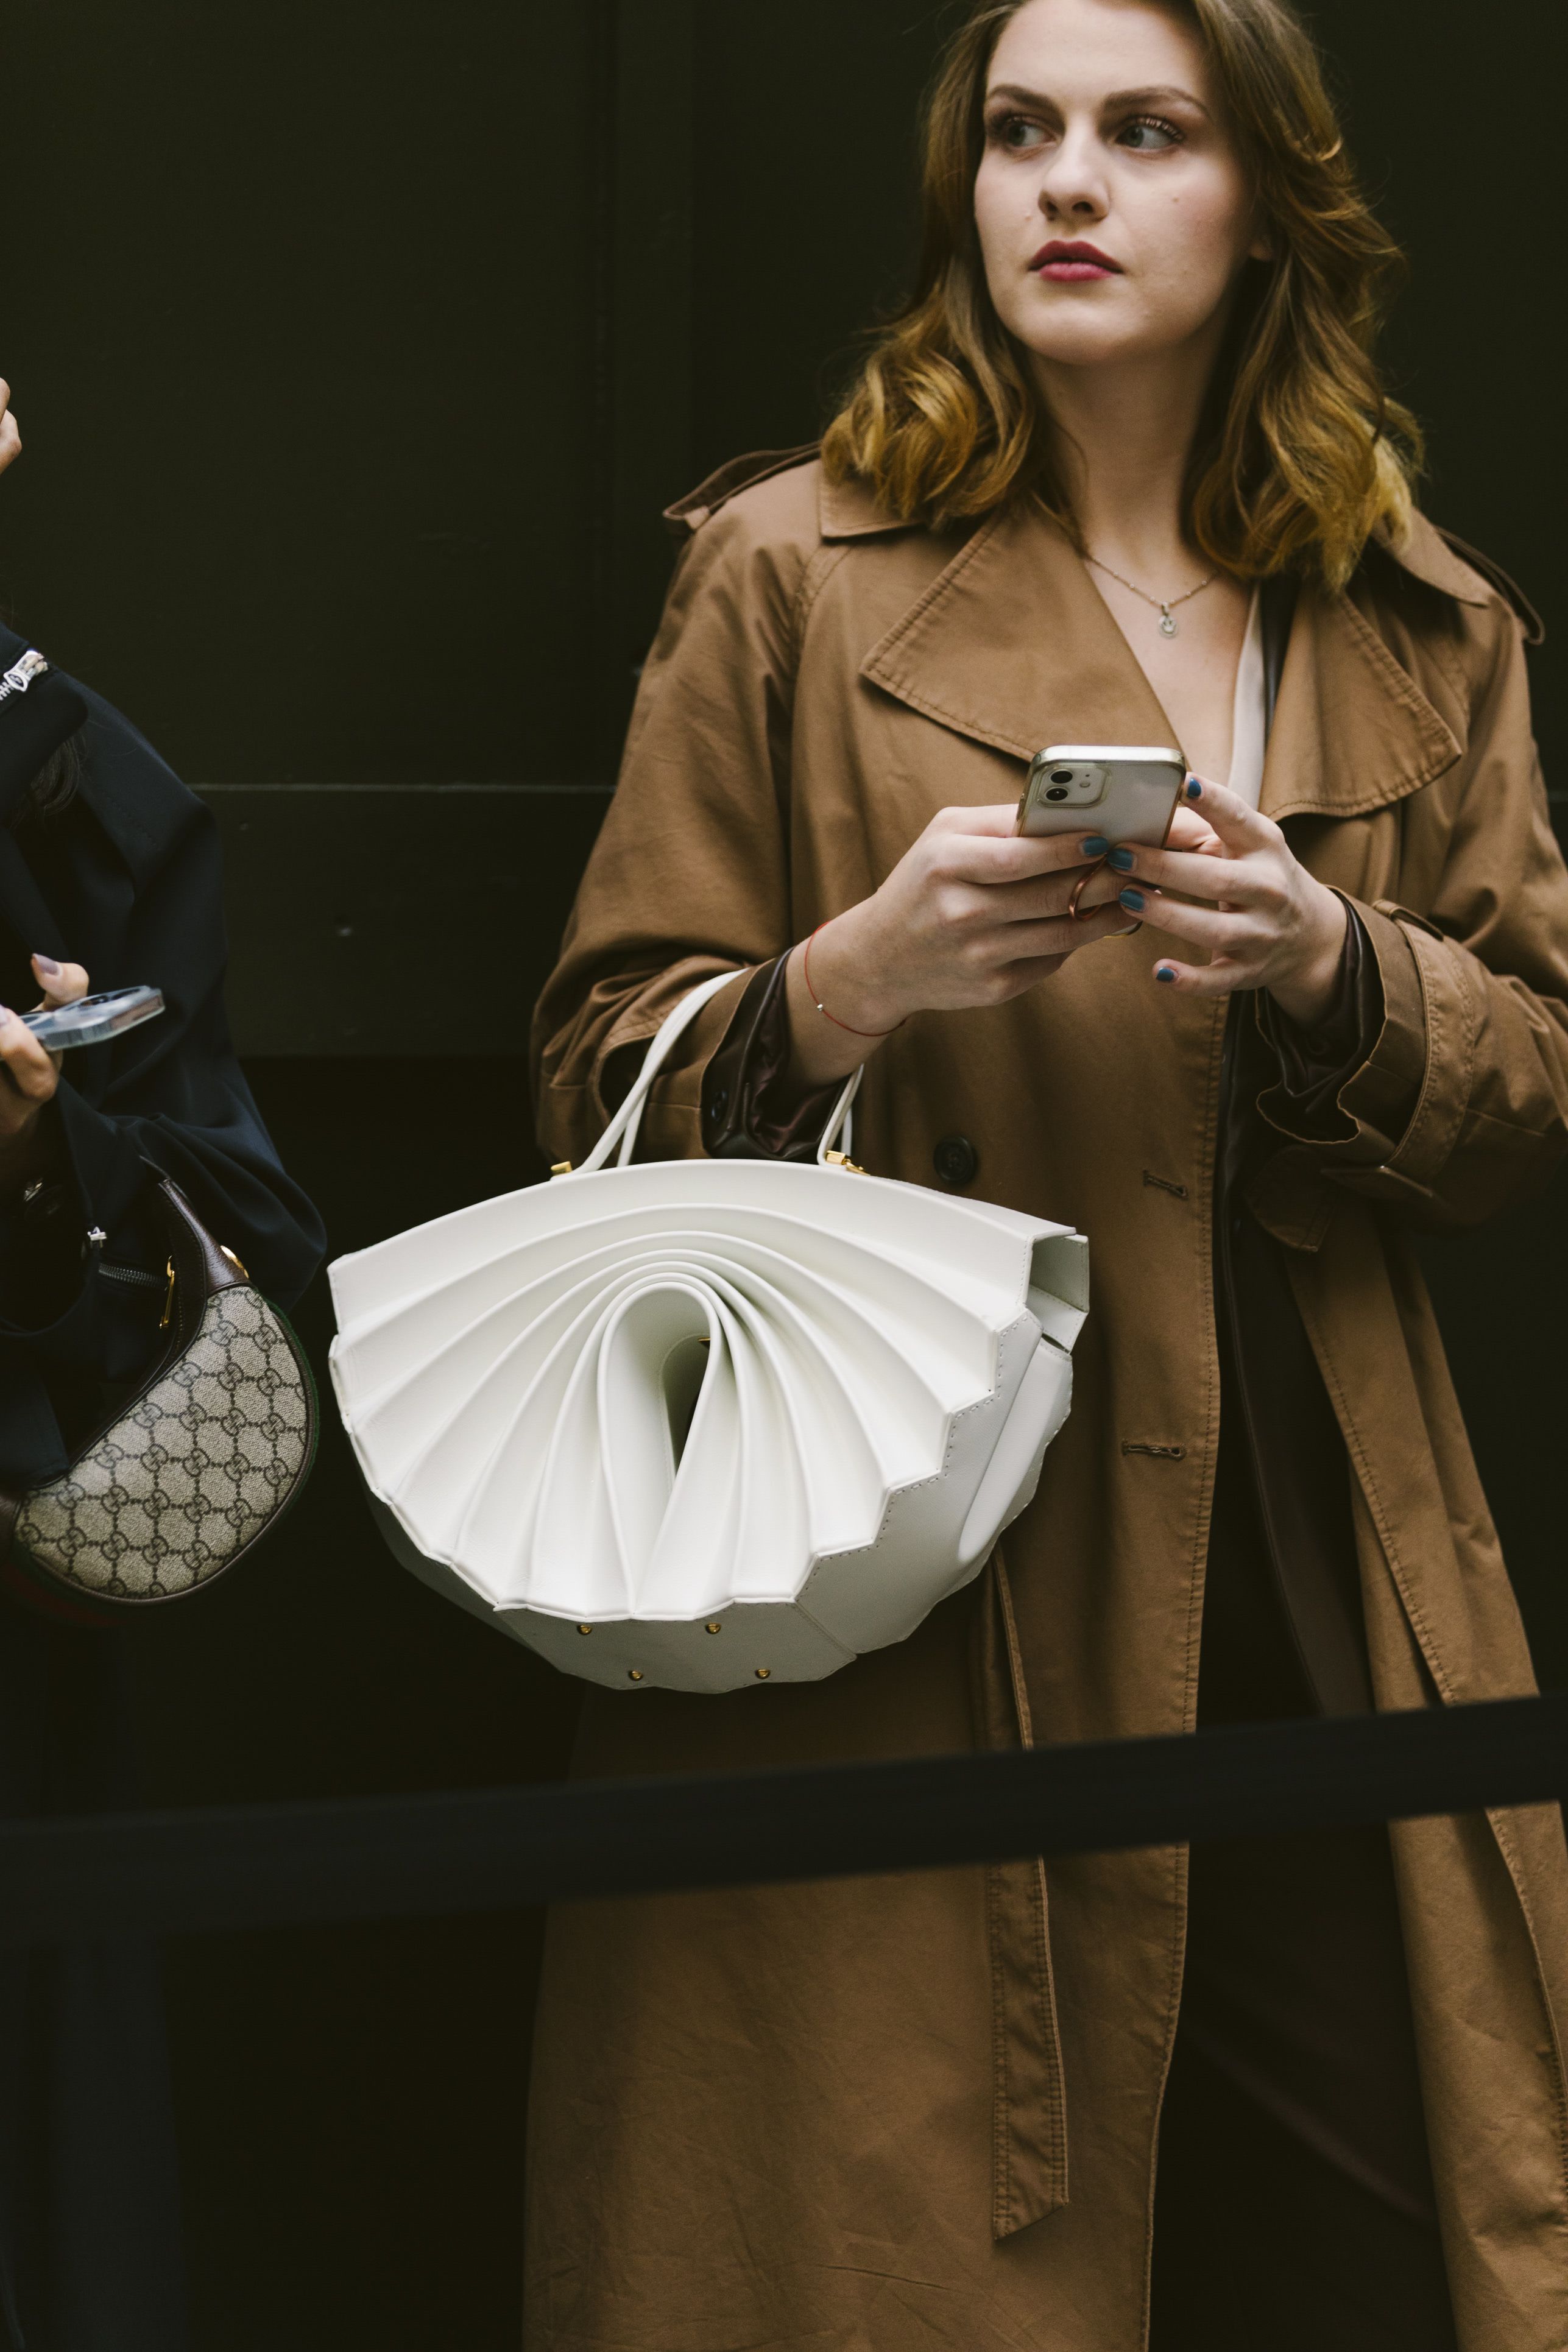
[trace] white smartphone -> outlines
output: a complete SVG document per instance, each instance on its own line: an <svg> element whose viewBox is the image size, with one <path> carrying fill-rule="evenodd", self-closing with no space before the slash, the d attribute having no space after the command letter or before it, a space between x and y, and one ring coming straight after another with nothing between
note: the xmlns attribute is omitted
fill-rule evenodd
<svg viewBox="0 0 1568 2352"><path fill-rule="evenodd" d="M1159 847L1166 840L1188 771L1182 754L1174 749L1153 747L1056 745L1040 751L1032 761L1019 804L1016 833L1037 837L1072 833L1101 835L1113 845L1123 843Z"/></svg>

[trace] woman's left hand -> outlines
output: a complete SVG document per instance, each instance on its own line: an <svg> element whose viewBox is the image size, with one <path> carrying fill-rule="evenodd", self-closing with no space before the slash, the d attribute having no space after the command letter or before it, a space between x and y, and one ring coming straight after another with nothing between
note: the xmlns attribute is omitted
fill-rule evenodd
<svg viewBox="0 0 1568 2352"><path fill-rule="evenodd" d="M1332 1003L1343 952L1349 912L1342 899L1307 872L1291 852L1279 825L1227 790L1188 776L1184 804L1205 818L1212 837L1196 851L1157 850L1129 845L1112 851L1108 863L1128 878L1120 893L1121 906L1163 932L1208 954L1207 963L1179 962L1164 956L1153 969L1157 981L1189 992L1215 996L1242 989L1267 989L1290 1019L1308 1028L1321 1021ZM1204 903L1194 905L1163 895L1173 890Z"/></svg>

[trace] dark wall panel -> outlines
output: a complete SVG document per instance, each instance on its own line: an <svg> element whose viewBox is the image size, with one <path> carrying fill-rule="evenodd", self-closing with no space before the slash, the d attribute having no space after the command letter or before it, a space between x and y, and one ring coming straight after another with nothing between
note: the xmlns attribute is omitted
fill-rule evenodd
<svg viewBox="0 0 1568 2352"><path fill-rule="evenodd" d="M208 786L221 832L228 882L231 958L227 1001L237 1049L245 1055L489 1055L525 1053L533 1004L553 965L576 881L611 796L605 787L519 784Z"/></svg>
<svg viewBox="0 0 1568 2352"><path fill-rule="evenodd" d="M743 450L789 446L814 437L863 331L896 304L905 289L915 250L915 119L945 12L912 0L794 0L786 20L772 6L699 0L693 302L700 362L694 379L693 458L697 476Z"/></svg>
<svg viewBox="0 0 1568 2352"><path fill-rule="evenodd" d="M10 194L0 355L26 432L26 457L0 495L0 580L30 631L126 709L184 772L203 782L554 777L575 773L589 686L590 567L597 497L592 373L595 235L595 5L495 6L492 0L210 7L187 0L16 0L7 13L0 123Z"/></svg>
<svg viewBox="0 0 1568 2352"><path fill-rule="evenodd" d="M1527 135L1535 93L1559 86L1564 50L1563 12L1550 0L1497 0L1480 12L1468 0L1424 0L1420 7L1366 5L1368 0L1314 0L1310 12L1329 48L1358 159L1412 265L1394 317L1388 349L1395 384L1429 429L1431 467L1423 499L1435 517L1517 574L1554 633L1568 626L1557 546L1568 482L1568 456L1562 429L1563 328L1553 280L1566 230L1564 184L1551 142ZM1568 793L1568 709L1557 648L1532 665L1538 730L1558 787ZM1506 156L1506 187L1493 175Z"/></svg>

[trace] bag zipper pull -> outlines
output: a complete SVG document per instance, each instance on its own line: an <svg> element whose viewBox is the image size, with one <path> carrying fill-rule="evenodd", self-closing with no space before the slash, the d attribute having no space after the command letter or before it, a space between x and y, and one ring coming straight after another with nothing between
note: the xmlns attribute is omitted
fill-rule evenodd
<svg viewBox="0 0 1568 2352"><path fill-rule="evenodd" d="M159 1328L163 1330L167 1328L172 1318L176 1280L174 1260L171 1255L167 1262L167 1287Z"/></svg>

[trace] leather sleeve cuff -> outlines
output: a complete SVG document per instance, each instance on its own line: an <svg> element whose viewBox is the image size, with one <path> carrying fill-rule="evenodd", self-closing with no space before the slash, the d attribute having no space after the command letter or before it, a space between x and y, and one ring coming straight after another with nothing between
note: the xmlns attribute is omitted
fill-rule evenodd
<svg viewBox="0 0 1568 2352"><path fill-rule="evenodd" d="M1404 1207L1428 1195L1425 1185L1403 1166L1406 1145L1416 1128L1429 1066L1426 1000L1410 926L1436 939L1430 924L1387 901L1371 906L1347 897L1346 903L1360 931L1359 1056L1321 1078L1309 1103L1293 1093L1285 1076L1258 1098L1259 1114L1280 1138L1280 1145L1247 1184L1247 1198L1255 1216L1281 1243L1295 1249L1317 1249L1328 1226L1335 1186Z"/></svg>
<svg viewBox="0 0 1568 2352"><path fill-rule="evenodd" d="M706 1150L713 1157L763 1157L804 1161L815 1159L820 1137L842 1082L802 1095L787 1080L792 1042L786 992L788 952L753 974L740 1001L724 1038L706 1067L702 1095L702 1131Z"/></svg>
<svg viewBox="0 0 1568 2352"><path fill-rule="evenodd" d="M1340 1165L1366 1168L1390 1160L1412 1121L1421 1093L1426 1063L1426 1026L1419 972L1402 921L1418 920L1404 912L1347 900L1356 943L1349 992L1344 979L1333 1013L1334 1027L1306 1040L1302 1032L1280 1056L1281 1083L1262 1095L1258 1108L1267 1121L1290 1141L1311 1145L1326 1173ZM1260 1002L1259 1020L1273 1045L1292 1025L1271 1018ZM1328 1059L1337 1045L1344 1055L1336 1067Z"/></svg>
<svg viewBox="0 0 1568 2352"><path fill-rule="evenodd" d="M1255 1000L1257 1023L1279 1068L1279 1083L1262 1097L1271 1124L1304 1140L1342 1140L1353 1132L1353 1123L1339 1107L1338 1097L1374 1051L1384 1013L1375 961L1355 909L1347 907L1347 926L1334 998L1322 1020L1309 1030L1289 1018L1267 992L1259 991Z"/></svg>

